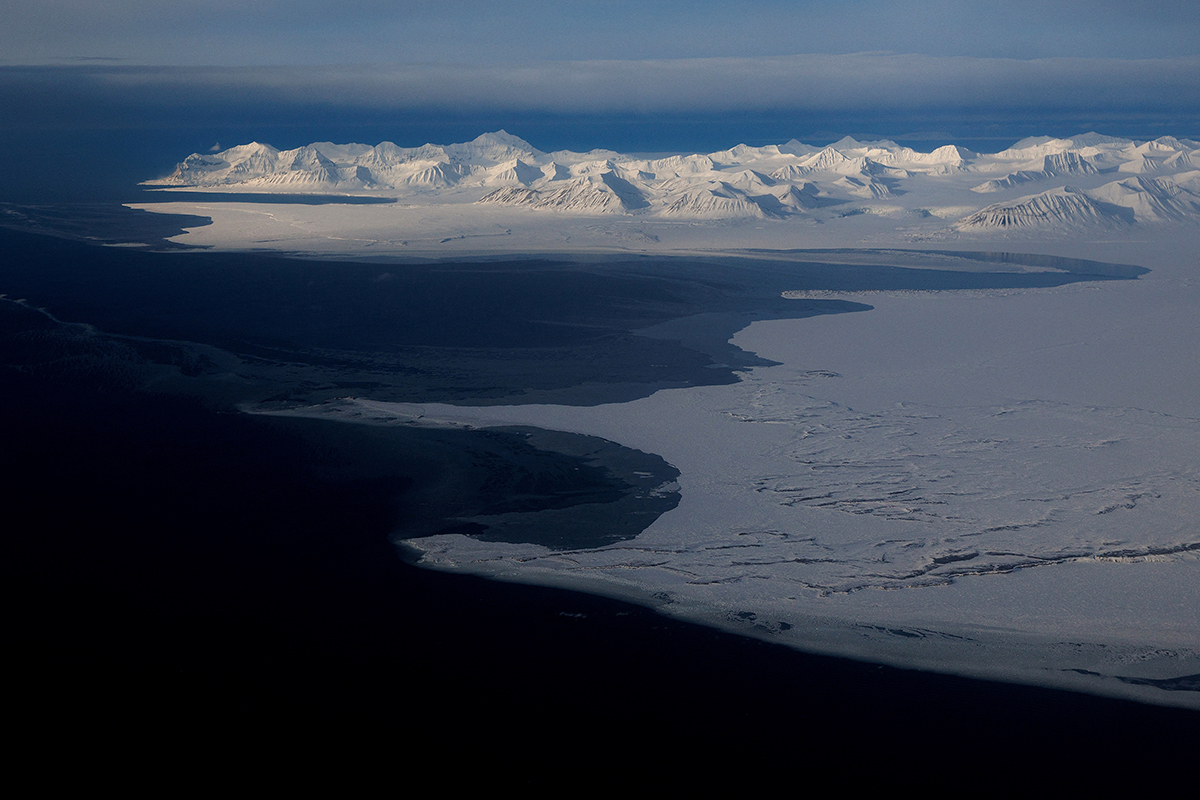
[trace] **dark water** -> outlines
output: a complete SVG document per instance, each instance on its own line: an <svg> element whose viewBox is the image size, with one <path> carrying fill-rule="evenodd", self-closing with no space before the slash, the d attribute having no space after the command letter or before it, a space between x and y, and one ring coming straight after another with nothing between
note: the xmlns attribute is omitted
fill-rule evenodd
<svg viewBox="0 0 1200 800"><path fill-rule="evenodd" d="M231 742L279 736L319 736L364 726L391 741L401 726L412 752L474 751L527 758L687 750L720 741L733 758L856 751L910 758L935 748L941 756L1055 754L1057 758L1092 756L1099 748L1182 756L1195 713L815 657L673 621L614 601L545 588L510 586L415 569L399 558L388 538L464 525L474 535L584 547L634 535L673 502L643 503L629 476L643 471L668 481L674 469L650 453L528 429L464 432L387 428L237 413L237 402L305 403L344 395L487 403L534 397L579 403L645 395L660 386L731 382L740 366L764 363L725 341L750 319L866 310L866 306L779 300L781 288L1032 286L1117 277L1078 262L1075 273L979 274L789 262L636 260L590 264L530 258L505 262L369 265L95 247L71 239L0 230L0 386L0 439L5 443L10 662L19 685L41 697L45 713L18 718L28 736L49 736L65 714L78 737L102 736L112 718L179 737L217 723ZM471 517L534 512L580 515L575 526L471 528ZM614 388L597 392L582 383L599 379Z"/></svg>

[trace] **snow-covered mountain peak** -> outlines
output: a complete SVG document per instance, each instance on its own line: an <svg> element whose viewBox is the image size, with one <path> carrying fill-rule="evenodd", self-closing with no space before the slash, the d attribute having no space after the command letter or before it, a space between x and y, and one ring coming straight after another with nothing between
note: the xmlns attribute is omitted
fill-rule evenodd
<svg viewBox="0 0 1200 800"><path fill-rule="evenodd" d="M1093 131L1081 134L1074 135L1069 138L1075 148L1111 146L1123 147L1132 144L1132 141L1127 139L1099 134Z"/></svg>
<svg viewBox="0 0 1200 800"><path fill-rule="evenodd" d="M1074 147L1072 139L1063 139L1048 137L1029 137L1018 142L1007 149L995 154L994 158L1007 161L1040 159L1045 156L1066 152Z"/></svg>
<svg viewBox="0 0 1200 800"><path fill-rule="evenodd" d="M1168 136L1163 136L1151 141L1143 143L1137 147L1137 151L1149 154L1167 154L1186 149L1185 145L1179 140L1174 137Z"/></svg>
<svg viewBox="0 0 1200 800"><path fill-rule="evenodd" d="M318 151L331 160L336 162L345 161L352 161L376 149L364 144L353 144L340 145L330 142L317 142L308 146Z"/></svg>
<svg viewBox="0 0 1200 800"><path fill-rule="evenodd" d="M977 153L950 143L933 150L929 155L929 160L936 163L962 163L976 157Z"/></svg>
<svg viewBox="0 0 1200 800"><path fill-rule="evenodd" d="M783 145L779 145L780 152L788 155L807 156L819 151L820 148L803 143L793 138Z"/></svg>
<svg viewBox="0 0 1200 800"><path fill-rule="evenodd" d="M1043 171L1046 175L1085 174L1094 174L1099 172L1093 164L1080 156L1076 151L1066 151L1061 153L1048 154L1043 157Z"/></svg>
<svg viewBox="0 0 1200 800"><path fill-rule="evenodd" d="M728 165L740 165L777 157L782 155L779 146L773 145L762 147L752 147L743 143L727 150L710 153L708 156L712 161Z"/></svg>
<svg viewBox="0 0 1200 800"><path fill-rule="evenodd" d="M1128 216L1113 207L1107 207L1096 202L1085 193L1073 187L1059 187L1037 195L1022 197L1012 201L990 205L956 222L954 228L961 231L1000 229L1072 229L1082 227L1110 227L1128 222Z"/></svg>
<svg viewBox="0 0 1200 800"><path fill-rule="evenodd" d="M169 176L150 184L215 190L274 192L365 193L441 203L486 203L539 211L709 219L785 219L796 216L823 222L862 214L893 213L912 201L945 211L926 214L934 220L959 217L956 231L1059 229L1151 223L1177 223L1200 218L1200 146L1170 136L1143 143L1090 133L1067 138L1033 137L991 156L948 144L926 153L886 140L861 142L848 136L822 149L793 140L781 145L741 145L708 154L626 155L610 150L540 152L525 140L502 130L481 135L466 143L403 147L387 140L375 146L319 142L285 151L255 141L217 153L191 154ZM1001 202L983 205L982 193L1001 193ZM931 191L928 201L915 199Z"/></svg>
<svg viewBox="0 0 1200 800"><path fill-rule="evenodd" d="M243 145L237 145L219 153L217 155L232 163L236 161L262 154L263 155L277 155L280 151L276 148L268 144L265 144L254 141Z"/></svg>
<svg viewBox="0 0 1200 800"><path fill-rule="evenodd" d="M831 145L826 147L802 162L801 166L811 171L832 170L851 161L848 157L835 147Z"/></svg>
<svg viewBox="0 0 1200 800"><path fill-rule="evenodd" d="M544 156L552 162L567 166L582 162L600 161L627 158L621 154L615 151L603 149L594 149L584 153L567 150L554 151Z"/></svg>
<svg viewBox="0 0 1200 800"><path fill-rule="evenodd" d="M496 131L484 133L472 140L471 144L482 147L497 145L527 152L535 152L535 148L526 141L501 129Z"/></svg>
<svg viewBox="0 0 1200 800"><path fill-rule="evenodd" d="M480 135L470 142L446 146L443 148L452 159L468 162L497 164L517 158L528 160L535 160L542 154L525 141L502 130L501 130Z"/></svg>
<svg viewBox="0 0 1200 800"><path fill-rule="evenodd" d="M852 137L847 135L841 139L827 146L827 147L842 151L850 150L864 147L864 143L860 142Z"/></svg>

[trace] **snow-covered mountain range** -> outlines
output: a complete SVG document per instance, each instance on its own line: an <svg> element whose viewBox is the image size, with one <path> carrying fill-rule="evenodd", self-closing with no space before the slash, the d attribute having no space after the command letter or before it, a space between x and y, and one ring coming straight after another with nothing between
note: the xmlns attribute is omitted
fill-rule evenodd
<svg viewBox="0 0 1200 800"><path fill-rule="evenodd" d="M995 154L981 154L949 144L926 154L888 140L861 142L848 137L822 148L795 141L761 147L741 145L716 153L637 157L606 150L542 152L516 136L498 130L465 143L404 148L387 141L375 146L319 142L288 151L253 142L212 154L191 154L170 176L147 185L216 191L305 192L383 195L432 203L478 203L584 215L642 215L666 219L810 219L821 222L863 213L912 214L940 218L957 232L1015 229L1075 229L1200 220L1200 142L1167 136L1145 143L1090 133L1066 138L1034 137Z"/></svg>

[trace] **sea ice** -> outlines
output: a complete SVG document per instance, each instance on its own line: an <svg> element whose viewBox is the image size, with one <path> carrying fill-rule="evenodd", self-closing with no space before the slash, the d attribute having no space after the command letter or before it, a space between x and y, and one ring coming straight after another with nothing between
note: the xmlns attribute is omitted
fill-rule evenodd
<svg viewBox="0 0 1200 800"><path fill-rule="evenodd" d="M1195 691L1170 691L1171 679L1200 673L1200 265L1195 142L1140 143L1087 135L1063 140L1035 139L986 158L956 148L923 155L888 143L839 142L820 150L796 143L636 162L614 154L541 154L514 137L397 154L385 147L288 153L254 150L261 189L279 189L272 162L319 170L367 185L338 158L367 167L368 149L391 157L398 203L364 206L175 201L141 205L147 210L210 215L215 223L177 238L190 244L337 255L439 258L478 254L578 252L727 252L737 248L862 247L1030 252L1141 265L1153 270L1136 281L1079 283L1051 289L841 295L874 306L869 312L755 323L736 335L735 343L781 365L751 369L734 385L665 390L635 402L602 406L396 407L395 417L442 424L529 425L599 436L660 455L679 469L682 501L633 540L594 549L562 551L448 535L411 541L428 566L626 597L674 614L812 650L1200 707ZM448 165L413 190L404 158ZM391 414L386 405L362 399L374 416ZM328 184L291 177L292 188Z"/></svg>
<svg viewBox="0 0 1200 800"><path fill-rule="evenodd" d="M1200 321L1193 311L1200 299L1194 264L1167 248L1130 243L1107 251L1155 268L1140 281L1072 285L1048 290L866 294L872 312L754 323L735 337L737 345L783 364L750 370L736 385L662 391L641 401L609 406L422 407L426 422L533 425L595 435L658 454L680 469L682 502L633 541L593 550L558 551L449 536L412 541L430 566L629 597L687 617L807 648L945 670L1077 687L1195 705L1194 698L1116 679L1177 678L1200 668L1200 468L1194 456L1200 449Z"/></svg>

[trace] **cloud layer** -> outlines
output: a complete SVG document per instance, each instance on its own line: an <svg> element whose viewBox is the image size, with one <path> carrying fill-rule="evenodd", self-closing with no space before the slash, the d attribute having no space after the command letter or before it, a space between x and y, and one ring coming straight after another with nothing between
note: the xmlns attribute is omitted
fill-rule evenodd
<svg viewBox="0 0 1200 800"><path fill-rule="evenodd" d="M198 68L85 66L57 68L0 68L0 92L7 107L18 109L9 124L69 115L127 116L187 114L189 110L310 108L388 113L417 110L591 114L671 114L799 111L818 114L873 110L881 112L984 108L992 110L1141 112L1148 110L1194 117L1200 107L1200 57L1144 60L1062 58L1025 61L880 54L633 61L605 61L496 65Z"/></svg>

